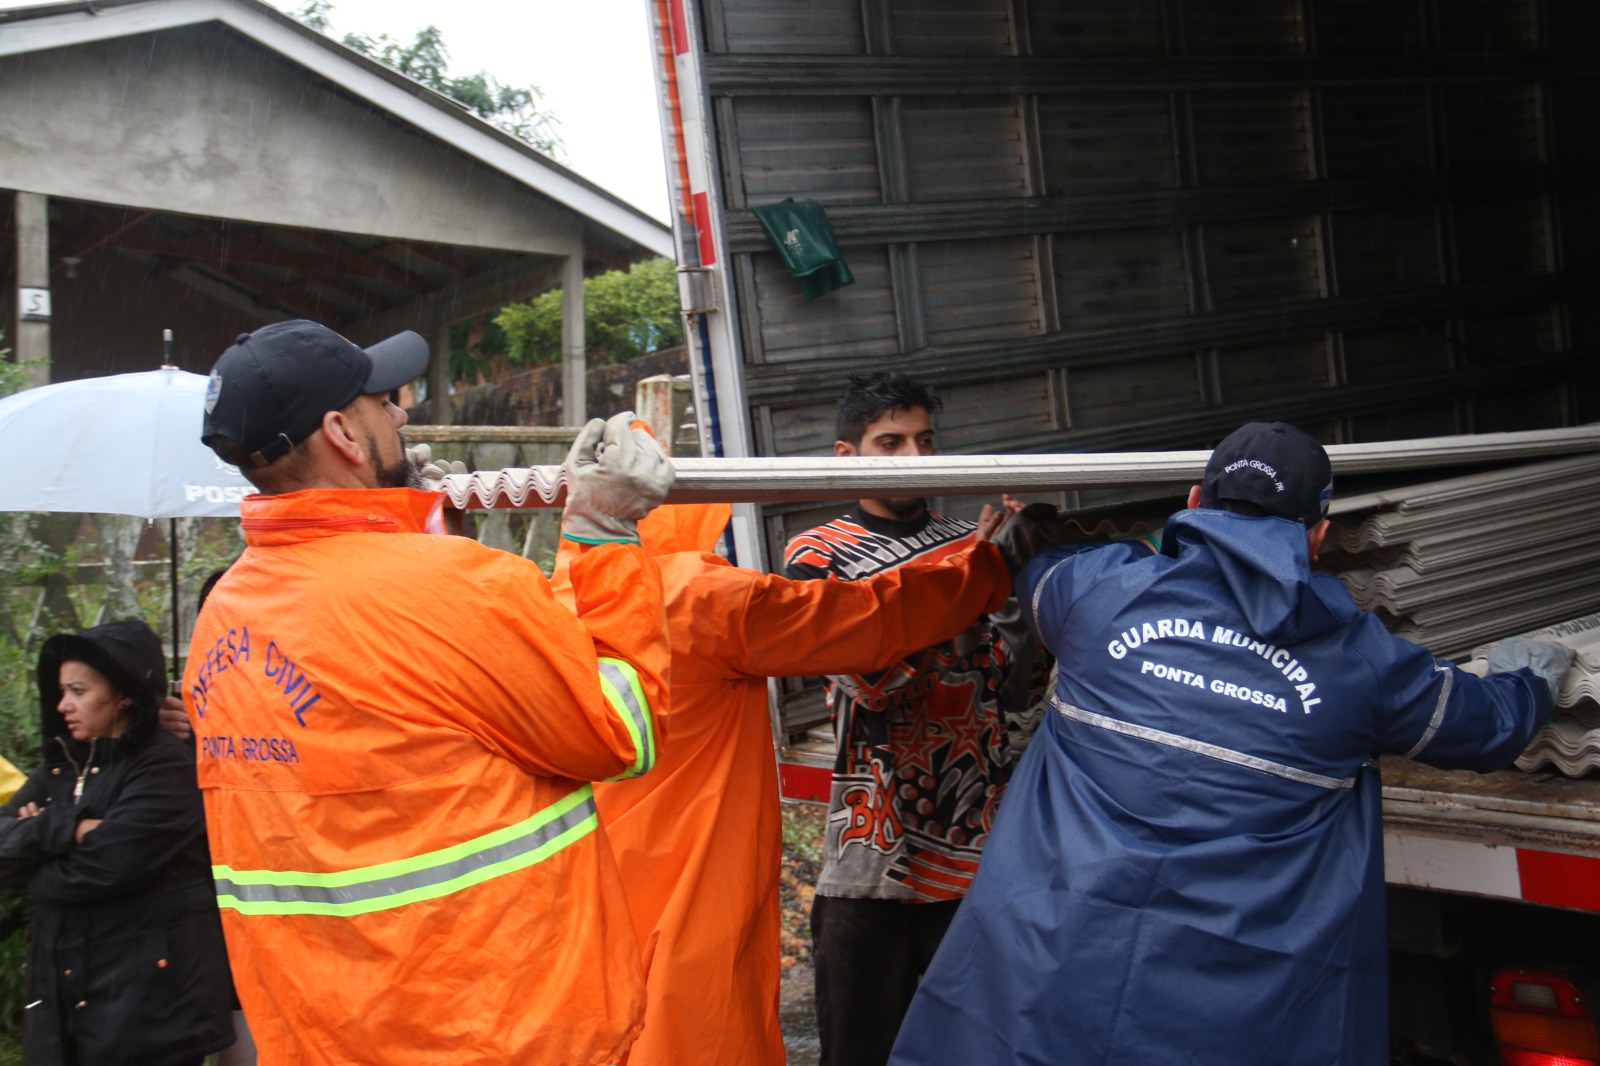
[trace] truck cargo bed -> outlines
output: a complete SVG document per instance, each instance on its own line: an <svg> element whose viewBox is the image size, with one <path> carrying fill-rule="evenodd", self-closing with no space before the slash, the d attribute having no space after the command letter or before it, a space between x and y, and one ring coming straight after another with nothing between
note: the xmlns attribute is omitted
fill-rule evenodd
<svg viewBox="0 0 1600 1066"><path fill-rule="evenodd" d="M1571 779L1552 772L1500 771L1488 774L1438 770L1394 756L1381 759L1385 832L1437 836L1483 844L1505 845L1600 857L1600 776Z"/></svg>

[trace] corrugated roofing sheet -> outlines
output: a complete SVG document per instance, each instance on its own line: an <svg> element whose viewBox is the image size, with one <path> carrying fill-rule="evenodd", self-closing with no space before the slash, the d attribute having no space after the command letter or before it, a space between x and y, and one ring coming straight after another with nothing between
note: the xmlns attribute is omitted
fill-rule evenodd
<svg viewBox="0 0 1600 1066"><path fill-rule="evenodd" d="M997 495L1001 492L1196 482L1201 477L1209 451L1063 453L1059 454L947 455L902 458L813 456L736 459L684 458L673 460L677 478L668 502L737 502L778 503L862 498L875 495ZM1399 471L1600 451L1600 424L1569 429L1471 435L1328 446L1336 475ZM558 466L477 471L445 478L442 488L457 508L532 507L557 506L564 498L564 479ZM1588 460L1600 468L1600 456Z"/></svg>
<svg viewBox="0 0 1600 1066"><path fill-rule="evenodd" d="M1493 641L1517 633L1571 645L1577 655L1557 694L1557 714L1516 761L1519 768L1530 772L1548 766L1567 776L1581 776L1600 767L1600 613L1579 614L1600 604L1600 543L1593 535L1600 508L1600 456L1584 455L1405 487L1340 501L1330 543L1345 554L1341 577L1361 607L1379 612L1396 632L1445 657L1472 656L1465 668L1482 675Z"/></svg>
<svg viewBox="0 0 1600 1066"><path fill-rule="evenodd" d="M1534 639L1557 641L1573 648L1576 654L1557 694L1557 707L1552 722L1541 730L1516 762L1518 769L1536 771L1548 766L1567 776L1578 777L1600 769L1600 682L1600 613L1592 613L1521 634ZM1465 668L1480 675L1487 671L1487 656L1493 645L1477 648Z"/></svg>
<svg viewBox="0 0 1600 1066"><path fill-rule="evenodd" d="M1486 642L1531 629L1540 638L1562 639L1578 650L1578 662L1559 696L1565 713L1539 736L1517 764L1531 770L1547 764L1574 776L1600 767L1600 613L1583 614L1600 604L1600 543L1593 535L1600 513L1600 425L1573 429L1330 446L1336 475L1521 461L1519 465L1335 500L1329 558L1361 607L1379 612L1393 631L1447 658L1464 658ZM950 455L910 458L801 457L674 460L677 479L668 501L786 503L883 495L996 495L1002 491L1192 483L1200 478L1208 452L1188 451L1033 455ZM560 466L453 474L442 487L456 507L538 507L559 505L566 491ZM1087 535L1128 532L1126 517L1087 512L1077 522Z"/></svg>
<svg viewBox="0 0 1600 1066"><path fill-rule="evenodd" d="M1600 544L1592 535L1600 511L1600 455L1579 455L1398 488L1339 501L1325 549L1360 607L1381 613L1394 631L1446 657L1464 656L1479 644L1521 630L1560 621L1600 603Z"/></svg>

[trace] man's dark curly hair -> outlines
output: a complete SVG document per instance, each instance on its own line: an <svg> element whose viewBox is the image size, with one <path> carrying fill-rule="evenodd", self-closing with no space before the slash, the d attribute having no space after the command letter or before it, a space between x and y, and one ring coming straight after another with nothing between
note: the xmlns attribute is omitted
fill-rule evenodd
<svg viewBox="0 0 1600 1066"><path fill-rule="evenodd" d="M836 424L836 439L858 447L868 426L887 412L923 408L932 416L942 408L942 402L930 387L915 381L900 371L888 370L866 375L852 376L837 405Z"/></svg>

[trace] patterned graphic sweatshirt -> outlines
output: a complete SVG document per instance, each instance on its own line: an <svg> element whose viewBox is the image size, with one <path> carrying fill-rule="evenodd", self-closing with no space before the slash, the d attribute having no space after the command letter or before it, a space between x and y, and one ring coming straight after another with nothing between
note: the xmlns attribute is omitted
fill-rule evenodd
<svg viewBox="0 0 1600 1066"><path fill-rule="evenodd" d="M820 895L927 902L962 898L972 879L1008 774L1041 717L1048 686L1049 660L1021 623L1013 600L1002 612L977 618L965 633L868 674L829 676L825 690L838 742L819 891ZM928 512L912 520L886 519L855 510L793 538L785 550L785 573L792 578L856 580L915 561L931 563L959 552L972 543L974 524Z"/></svg>

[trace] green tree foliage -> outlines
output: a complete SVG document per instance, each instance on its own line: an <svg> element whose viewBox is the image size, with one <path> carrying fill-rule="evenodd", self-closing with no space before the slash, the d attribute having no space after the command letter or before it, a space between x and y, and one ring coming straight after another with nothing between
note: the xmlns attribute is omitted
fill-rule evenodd
<svg viewBox="0 0 1600 1066"><path fill-rule="evenodd" d="M36 764L38 753L38 703L31 680L33 657L26 647L0 633L0 750L25 772ZM24 966L32 914L31 903L25 893L12 890L0 894L0 1063L21 1063L20 1030L25 988ZM9 350L0 347L0 398L14 394L26 385L28 366L9 361ZM20 519L10 524L10 516L0 515L0 562L11 565L15 536L13 527L23 527ZM14 589L0 585L0 609L9 621L13 608Z"/></svg>
<svg viewBox="0 0 1600 1066"><path fill-rule="evenodd" d="M38 706L32 675L35 655L41 635L31 630L32 616L30 601L19 593L16 582L45 575L61 562L45 546L33 538L28 516L0 513L0 574L9 580L0 581L0 752L26 773L37 763L39 739ZM0 348L0 399L26 388L30 364L10 361L8 348ZM6 987L4 973L0 973L0 991Z"/></svg>
<svg viewBox="0 0 1600 1066"><path fill-rule="evenodd" d="M439 28L430 25L418 31L410 44L381 33L376 37L354 33L344 34L340 43L468 107L480 117L555 159L561 157L562 143L556 128L558 121L552 113L541 108L542 94L537 86L507 86L486 72L453 76L448 73L449 55ZM331 36L332 0L310 0L291 16L313 30Z"/></svg>
<svg viewBox="0 0 1600 1066"><path fill-rule="evenodd" d="M664 258L634 264L629 270L608 272L585 280L585 326L589 358L592 363L620 363L650 352L684 343L681 314L674 264ZM509 360L519 365L555 362L561 359L562 292L554 289L527 302L506 306L495 317L494 322L504 334Z"/></svg>
<svg viewBox="0 0 1600 1066"><path fill-rule="evenodd" d="M12 395L26 387L30 364L10 361L10 348L0 348L0 399ZM0 340L4 339L4 334L0 332Z"/></svg>

